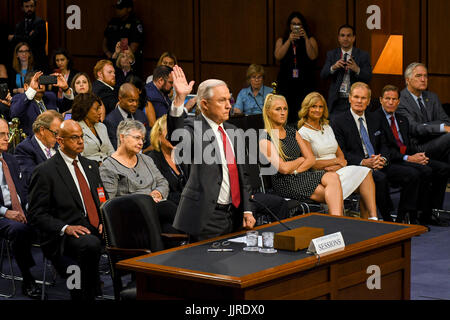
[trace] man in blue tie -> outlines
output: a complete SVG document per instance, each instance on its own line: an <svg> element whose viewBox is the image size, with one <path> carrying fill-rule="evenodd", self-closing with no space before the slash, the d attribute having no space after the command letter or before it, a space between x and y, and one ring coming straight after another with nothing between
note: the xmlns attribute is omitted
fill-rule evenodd
<svg viewBox="0 0 450 320"><path fill-rule="evenodd" d="M368 167L373 170L373 175L376 186L376 196L377 206L384 221L392 221L390 213L393 207L389 192L389 183L397 185L402 187L402 191L398 211L404 213L418 210L414 202L407 200L418 197L420 175L405 172L405 168L397 164L389 163L390 155L382 125L381 119L377 114L366 112L367 107L370 101L371 93L369 86L361 82L357 82L352 85L349 97L350 109L335 118L331 124L338 142L342 150L349 165L360 165Z"/></svg>
<svg viewBox="0 0 450 320"><path fill-rule="evenodd" d="M407 87L401 91L400 102L397 113L408 119L412 141L417 145L420 150L425 152L429 158L445 162L450 163L450 118L443 108L437 94L427 90L428 84L428 74L426 66L421 63L413 62L405 69L405 79Z"/></svg>

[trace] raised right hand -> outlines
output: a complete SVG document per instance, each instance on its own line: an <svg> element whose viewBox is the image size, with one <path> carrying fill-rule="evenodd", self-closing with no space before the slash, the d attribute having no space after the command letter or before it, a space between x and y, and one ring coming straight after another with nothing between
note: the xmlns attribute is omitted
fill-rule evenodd
<svg viewBox="0 0 450 320"><path fill-rule="evenodd" d="M177 65L175 65L172 72L171 72L173 79L173 87L176 93L176 97L174 101L174 106L177 107L182 106L187 95L192 91L195 81L193 81L193 80L188 83L182 68Z"/></svg>
<svg viewBox="0 0 450 320"><path fill-rule="evenodd" d="M39 79L42 74L43 76L43 72L39 71L38 70L31 80L30 85L30 87L36 91L40 90L39 89Z"/></svg>

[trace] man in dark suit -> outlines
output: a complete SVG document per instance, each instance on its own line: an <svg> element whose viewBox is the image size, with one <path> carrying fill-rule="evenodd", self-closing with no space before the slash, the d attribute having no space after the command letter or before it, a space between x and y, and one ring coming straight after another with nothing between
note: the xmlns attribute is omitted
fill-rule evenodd
<svg viewBox="0 0 450 320"><path fill-rule="evenodd" d="M366 111L371 95L370 89L366 83L358 82L351 86L349 99L350 105L350 109L335 118L331 123L334 132L339 145L344 153L349 165L362 165L373 169L373 176L376 186L376 198L377 206L382 216L384 221L392 221L390 211L393 207L389 192L389 182L402 187L402 189L398 211L403 215L409 212L415 212L417 209L415 203L409 200L418 198L420 175L408 168L389 161L390 157L389 150L387 146L386 139L379 116Z"/></svg>
<svg viewBox="0 0 450 320"><path fill-rule="evenodd" d="M105 114L107 115L114 110L118 102L117 91L115 87L116 84L115 71L114 67L111 61L107 60L99 60L94 67L94 75L96 79L92 85L92 92L99 97L102 101L105 107Z"/></svg>
<svg viewBox="0 0 450 320"><path fill-rule="evenodd" d="M419 149L427 154L429 158L438 160L450 163L450 119L444 110L436 94L426 90L428 86L428 77L427 68L422 63L412 63L405 69L405 78L407 86L401 93L398 113L409 119L410 131L413 142L417 144Z"/></svg>
<svg viewBox="0 0 450 320"><path fill-rule="evenodd" d="M8 35L8 40L13 43L13 47L20 42L25 42L29 44L32 51L36 66L41 70L48 70L48 63L45 49L47 38L46 22L35 14L36 4L36 0L21 0L22 5L22 9L24 12L24 20L18 23L15 28L14 34Z"/></svg>
<svg viewBox="0 0 450 320"><path fill-rule="evenodd" d="M57 76L57 82L54 86L62 88L64 98L59 100L53 92L45 90L45 86L39 83L39 79L43 73L41 72L30 72L26 74L24 87L25 93L15 95L12 100L11 107L11 118L19 117L20 127L27 136L31 136L33 133L32 126L38 115L50 109L58 111L66 110L70 108L71 102L74 98L73 92L67 83L64 77L60 74L53 74Z"/></svg>
<svg viewBox="0 0 450 320"><path fill-rule="evenodd" d="M26 185L28 186L34 168L39 164L52 157L57 152L55 148L57 134L63 118L61 114L54 110L48 110L38 116L33 124L33 129L34 135L28 137L17 146L14 151L15 156L25 177Z"/></svg>
<svg viewBox="0 0 450 320"><path fill-rule="evenodd" d="M97 162L89 160L79 155L84 150L83 133L78 123L72 120L66 120L61 125L58 135L57 140L60 147L58 152L50 159L38 165L33 173L29 187L30 193L30 206L29 211L30 223L41 232L41 245L44 255L50 259L61 276L67 277L67 266L78 264L81 275L81 289L71 289L72 299L79 299L94 300L96 293L96 288L99 282L98 268L101 250L101 242L102 226L99 220L100 204L107 200L100 176Z"/></svg>
<svg viewBox="0 0 450 320"><path fill-rule="evenodd" d="M409 134L409 124L407 119L396 112L399 104L400 91L396 86L388 85L382 89L382 94L380 101L382 107L376 111L381 119L390 155L390 162L407 167L410 171L416 171L420 178L419 182L420 186L417 198L409 197L409 201L416 202L417 209L421 211L420 218L421 223L426 224L436 223L432 219L432 209L442 209L448 178L450 174L450 166L446 163L435 160L429 159L424 152L418 152L417 148L411 141ZM411 223L417 223L417 212L410 212L410 217ZM396 221L401 222L405 221L404 212L399 212Z"/></svg>
<svg viewBox="0 0 450 320"><path fill-rule="evenodd" d="M326 62L321 71L321 79L331 79L331 84L329 90L327 101L331 119L338 114L348 110L348 100L350 89L353 83L358 82L362 82L369 83L372 76L372 68L370 62L370 58L368 53L353 46L356 37L355 30L352 26L345 24L338 29L338 40L340 47L327 52Z"/></svg>
<svg viewBox="0 0 450 320"><path fill-rule="evenodd" d="M143 111L138 109L139 99L139 93L136 87L130 83L124 83L119 90L119 102L116 108L106 116L104 123L107 128L109 138L114 148L117 149L117 127L122 120L129 119L137 120L143 123L146 128L146 140L143 147L143 152L147 152L150 145L149 132L152 128L149 128L147 118Z"/></svg>
<svg viewBox="0 0 450 320"><path fill-rule="evenodd" d="M248 229L253 228L255 221L252 204L249 199L251 190L248 180L244 165L235 160L241 158L239 153L246 151L236 148L236 140L229 137L236 137L236 127L225 122L229 118L230 104L230 95L227 85L223 81L211 79L203 82L199 85L197 96L197 104L201 109L201 113L194 118L186 119L183 115L183 108L185 97L191 92L194 82L187 83L184 73L180 67L175 66L172 73L176 97L169 112L167 122L168 138L173 145L177 145L178 151L182 153L182 162L190 164L190 171L188 180L182 194L173 226L177 229L189 234L192 240L200 240L214 237L229 233L243 227ZM183 142L179 143L176 138L180 133L183 137Z"/></svg>
<svg viewBox="0 0 450 320"><path fill-rule="evenodd" d="M5 238L11 241L13 252L18 266L23 278L22 288L24 295L34 299L39 299L41 294L41 289L37 285L29 269L35 265L34 259L31 254L31 246L33 235L33 231L28 224L26 212L27 196L24 179L13 156L7 153L8 147L9 131L8 124L4 119L0 119L0 181L1 185L0 200L0 238Z"/></svg>

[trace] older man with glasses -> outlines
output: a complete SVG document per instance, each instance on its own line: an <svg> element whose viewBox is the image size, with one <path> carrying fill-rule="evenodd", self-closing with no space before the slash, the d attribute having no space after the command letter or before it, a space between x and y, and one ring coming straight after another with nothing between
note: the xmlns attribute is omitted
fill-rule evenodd
<svg viewBox="0 0 450 320"><path fill-rule="evenodd" d="M18 145L15 150L15 157L19 164L28 185L30 181L32 172L37 165L52 157L57 152L55 147L59 128L63 120L63 118L61 114L54 110L48 110L38 116L32 127L34 134L33 136L27 138Z"/></svg>
<svg viewBox="0 0 450 320"><path fill-rule="evenodd" d="M68 278L67 268L71 265L78 265L81 272L81 288L74 288L70 290L72 299L94 300L99 293L99 279L98 268L101 250L101 242L102 226L99 217L101 203L106 202L106 196L100 176L97 162L80 156L80 154L84 149L83 132L79 124L73 120L64 120L61 125L58 134L57 141L60 147L58 151L52 158L37 166L33 173L29 187L30 200L29 217L30 223L40 231L41 239L41 247L45 256L50 259L60 275Z"/></svg>

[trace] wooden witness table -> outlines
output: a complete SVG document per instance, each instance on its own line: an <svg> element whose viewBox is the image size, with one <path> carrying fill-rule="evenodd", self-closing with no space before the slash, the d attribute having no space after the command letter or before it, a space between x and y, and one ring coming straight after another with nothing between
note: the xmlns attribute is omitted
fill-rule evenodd
<svg viewBox="0 0 450 320"><path fill-rule="evenodd" d="M274 254L267 254L243 251L244 243L232 243L226 248L233 248L234 252L206 252L213 242L242 236L246 232L240 232L122 261L118 263L118 267L136 272L137 299L231 299L238 300L305 299L410 299L411 238L426 232L426 228L422 226L370 221L346 217L334 217L327 215L314 213L283 220L291 229L304 226L324 228L325 235L340 231L343 236L346 246L344 250L321 256L306 254L306 250L292 252L279 250ZM374 274L368 271L368 266L379 266L381 288L369 290L367 286L368 278ZM257 227L255 230L280 232L286 229L278 223Z"/></svg>

